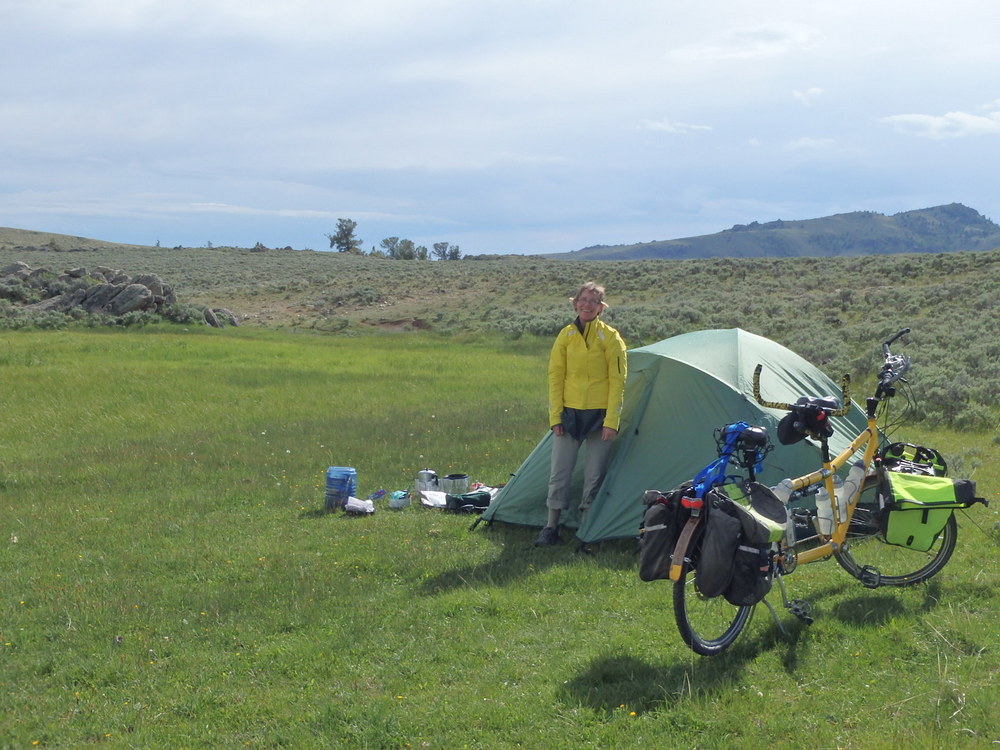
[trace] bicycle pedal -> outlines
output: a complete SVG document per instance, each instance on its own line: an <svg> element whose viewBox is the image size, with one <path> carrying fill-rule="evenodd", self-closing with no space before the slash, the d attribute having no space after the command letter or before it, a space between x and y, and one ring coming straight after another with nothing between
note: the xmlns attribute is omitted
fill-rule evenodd
<svg viewBox="0 0 1000 750"><path fill-rule="evenodd" d="M810 625L815 621L811 614L812 609L810 604L803 600L792 600L785 606L789 611L805 624Z"/></svg>
<svg viewBox="0 0 1000 750"><path fill-rule="evenodd" d="M858 579L865 588L874 589L881 587L881 574L879 570L872 566L864 566L859 570Z"/></svg>

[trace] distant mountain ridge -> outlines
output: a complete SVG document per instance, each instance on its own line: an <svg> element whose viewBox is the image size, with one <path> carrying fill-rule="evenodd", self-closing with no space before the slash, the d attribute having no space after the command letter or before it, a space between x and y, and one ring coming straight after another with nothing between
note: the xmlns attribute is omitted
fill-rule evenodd
<svg viewBox="0 0 1000 750"><path fill-rule="evenodd" d="M807 220L777 221L739 225L715 234L687 238L626 245L594 246L571 252L544 255L553 259L594 260L682 259L717 257L747 258L762 257L809 257L971 251L984 251L1000 248L1000 227L974 210L958 203L898 213L890 216L868 211L860 211Z"/></svg>

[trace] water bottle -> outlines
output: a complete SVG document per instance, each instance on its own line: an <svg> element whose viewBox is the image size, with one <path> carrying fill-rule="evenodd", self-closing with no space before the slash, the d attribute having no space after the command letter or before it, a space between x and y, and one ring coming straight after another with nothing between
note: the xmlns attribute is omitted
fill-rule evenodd
<svg viewBox="0 0 1000 750"><path fill-rule="evenodd" d="M825 483L821 484L816 496L817 516L817 529L820 534L828 536L832 534L834 526L833 509L829 494L827 490ZM838 498L844 494L841 488L843 487L843 479L838 475L834 475L833 480L836 495Z"/></svg>
<svg viewBox="0 0 1000 750"><path fill-rule="evenodd" d="M770 489L785 507L787 512L788 503L793 491L793 484L791 478L785 478L777 485ZM787 520L785 535L785 545L789 547L794 547L796 543L797 539L794 520L789 512Z"/></svg>
<svg viewBox="0 0 1000 750"><path fill-rule="evenodd" d="M355 494L357 483L357 473L353 467L344 467L332 466L327 469L326 482L326 490L325 497L327 510L333 510L339 508L343 508L348 499Z"/></svg>
<svg viewBox="0 0 1000 750"><path fill-rule="evenodd" d="M777 485L770 488L775 495L786 506L793 491L793 484L791 478L786 478Z"/></svg>
<svg viewBox="0 0 1000 750"><path fill-rule="evenodd" d="M839 521L843 521L847 516L847 511L848 505L862 483L866 469L865 463L859 459L852 466L844 483L842 488L837 492Z"/></svg>

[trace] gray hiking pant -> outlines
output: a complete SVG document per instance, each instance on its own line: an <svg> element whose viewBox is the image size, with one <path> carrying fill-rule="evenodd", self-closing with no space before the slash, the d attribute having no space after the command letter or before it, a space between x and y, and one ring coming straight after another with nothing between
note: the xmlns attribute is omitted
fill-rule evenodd
<svg viewBox="0 0 1000 750"><path fill-rule="evenodd" d="M568 508L572 477L581 445L585 444L585 456L584 479L581 501L581 508L589 507L604 479L614 441L602 441L602 429L597 429L590 433L583 441L579 441L567 434L554 437L551 456L551 466L546 505L549 509L564 510Z"/></svg>

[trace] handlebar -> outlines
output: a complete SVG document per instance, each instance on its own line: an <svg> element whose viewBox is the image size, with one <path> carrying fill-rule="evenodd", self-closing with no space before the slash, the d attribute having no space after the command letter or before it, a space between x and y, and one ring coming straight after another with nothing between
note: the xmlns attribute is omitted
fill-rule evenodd
<svg viewBox="0 0 1000 750"><path fill-rule="evenodd" d="M895 393L894 383L901 381L906 382L903 378L912 365L909 356L891 353L891 345L912 330L909 328L904 328L882 343L884 363L879 375L879 383L876 390L875 399L892 397ZM757 364L753 377L753 394L756 402L765 407L785 411L793 411L804 402L817 400L805 397L797 404L766 401L760 394L760 377L763 365ZM849 374L845 374L842 379L841 386L843 397L842 405L836 409L829 409L829 416L844 416L850 411L851 403L849 390L850 380Z"/></svg>
<svg viewBox="0 0 1000 750"><path fill-rule="evenodd" d="M786 411L793 411L798 405L779 402L773 402L764 400L760 392L760 377L762 370L762 364L757 364L754 372L753 381L753 395L757 402L764 407L769 408ZM841 386L843 399L839 408L829 410L829 415L838 417L843 416L849 413L851 407L850 390L850 376L846 374L842 377Z"/></svg>
<svg viewBox="0 0 1000 750"><path fill-rule="evenodd" d="M883 343L882 347L883 355L887 359L891 356L890 347L894 342L904 335L910 332L912 330L908 327L901 330L889 339Z"/></svg>
<svg viewBox="0 0 1000 750"><path fill-rule="evenodd" d="M882 344L882 349L884 360L883 367L879 374L879 383L876 393L876 398L894 395L895 391L893 384L898 381L903 380L903 376L908 372L911 366L911 360L907 355L893 354L890 349L891 345L902 336L910 332L911 328L904 328Z"/></svg>

